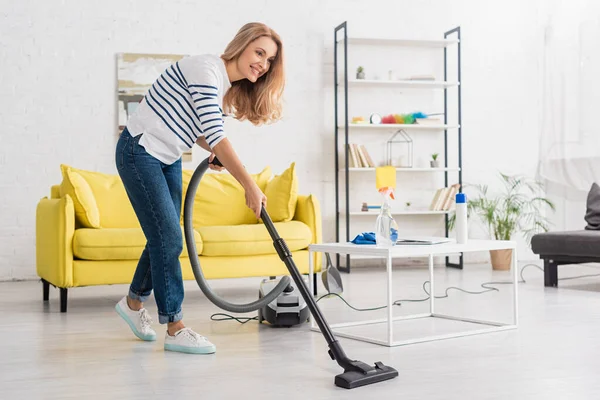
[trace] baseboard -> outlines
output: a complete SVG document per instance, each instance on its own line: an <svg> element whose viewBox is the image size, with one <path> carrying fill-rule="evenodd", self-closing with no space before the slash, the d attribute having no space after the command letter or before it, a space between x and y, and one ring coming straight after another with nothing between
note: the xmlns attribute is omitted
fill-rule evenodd
<svg viewBox="0 0 600 400"><path fill-rule="evenodd" d="M26 277L4 277L0 278L0 282L18 282L35 281L39 281L41 278L34 276L28 276Z"/></svg>

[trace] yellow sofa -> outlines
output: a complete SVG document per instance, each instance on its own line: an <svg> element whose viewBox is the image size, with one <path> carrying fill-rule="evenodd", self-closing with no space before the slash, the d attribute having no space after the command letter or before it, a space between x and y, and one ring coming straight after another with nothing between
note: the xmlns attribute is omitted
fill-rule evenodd
<svg viewBox="0 0 600 400"><path fill-rule="evenodd" d="M67 312L67 289L85 286L130 283L139 258L147 241L129 201L119 176L81 170L61 164L63 182L51 187L50 196L40 199L36 211L36 270L43 283L43 300L48 301L50 284L60 289L61 312ZM242 188L232 176L226 173L207 173L198 187L194 203L194 226L197 251L203 271L207 279L280 276L289 274L286 267L278 257L266 228L245 205L245 196ZM269 166L252 177L267 196L267 209L280 235L286 242L301 273L308 274L308 244L321 242L322 236L320 205L315 195L298 195L294 163L286 171L273 177ZM184 280L194 280L185 243L180 259ZM193 171L183 170L183 201ZM321 256L314 254L315 273L321 270ZM181 222L183 228L183 206Z"/></svg>

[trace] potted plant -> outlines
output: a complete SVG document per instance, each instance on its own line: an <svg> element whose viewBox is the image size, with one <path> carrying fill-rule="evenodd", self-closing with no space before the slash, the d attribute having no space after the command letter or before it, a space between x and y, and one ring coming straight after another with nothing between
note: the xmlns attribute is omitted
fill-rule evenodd
<svg viewBox="0 0 600 400"><path fill-rule="evenodd" d="M549 222L542 211L546 205L554 212L555 206L551 201L541 195L541 183L520 175L511 176L500 173L504 191L495 196L489 195L488 185L467 185L475 188L476 194L474 198L467 200L467 213L469 217L475 215L484 223L490 237L496 240L511 240L516 233L522 233L529 245L533 235L548 231ZM489 251L493 270L509 270L511 265L512 249ZM449 229L453 229L455 221L455 214L449 217Z"/></svg>
<svg viewBox="0 0 600 400"><path fill-rule="evenodd" d="M431 157L432 157L432 160L430 162L431 167L434 168L438 168L439 166L439 160L437 159L439 154L437 153L433 153Z"/></svg>
<svg viewBox="0 0 600 400"><path fill-rule="evenodd" d="M360 66L357 68L357 72L356 77L358 79L365 79L364 67Z"/></svg>

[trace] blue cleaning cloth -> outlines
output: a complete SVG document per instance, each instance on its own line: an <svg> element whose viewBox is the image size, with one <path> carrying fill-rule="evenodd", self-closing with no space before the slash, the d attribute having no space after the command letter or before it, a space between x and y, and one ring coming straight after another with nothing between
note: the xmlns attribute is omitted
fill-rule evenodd
<svg viewBox="0 0 600 400"><path fill-rule="evenodd" d="M355 237L351 242L351 243L360 245L363 244L376 244L376 237L374 232L363 232ZM391 239L393 244L394 243L396 242L398 238L398 231L394 229L392 229Z"/></svg>
<svg viewBox="0 0 600 400"><path fill-rule="evenodd" d="M355 244L376 244L376 240L375 233L373 232L364 232L362 233L357 235L351 242Z"/></svg>

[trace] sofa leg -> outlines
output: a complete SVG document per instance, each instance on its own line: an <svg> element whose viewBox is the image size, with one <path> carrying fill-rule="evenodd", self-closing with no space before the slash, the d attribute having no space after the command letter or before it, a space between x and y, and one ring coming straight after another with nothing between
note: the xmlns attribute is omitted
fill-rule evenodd
<svg viewBox="0 0 600 400"><path fill-rule="evenodd" d="M60 312L62 313L66 313L67 309L67 288L60 288Z"/></svg>
<svg viewBox="0 0 600 400"><path fill-rule="evenodd" d="M544 262L544 283L546 287L558 287L557 264L552 260L546 259Z"/></svg>
<svg viewBox="0 0 600 400"><path fill-rule="evenodd" d="M48 301L49 299L49 286L50 286L49 282L46 281L42 279L43 287L43 301Z"/></svg>

